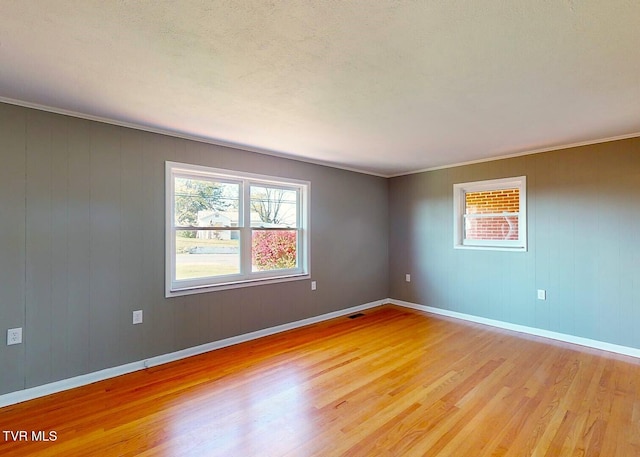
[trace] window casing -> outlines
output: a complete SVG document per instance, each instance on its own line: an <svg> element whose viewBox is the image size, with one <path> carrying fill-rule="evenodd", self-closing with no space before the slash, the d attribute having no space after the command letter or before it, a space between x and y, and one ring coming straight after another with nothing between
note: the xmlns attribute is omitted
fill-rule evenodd
<svg viewBox="0 0 640 457"><path fill-rule="evenodd" d="M461 249L483 249L521 251L527 251L526 192L526 176L519 177L454 184L454 248Z"/></svg>
<svg viewBox="0 0 640 457"><path fill-rule="evenodd" d="M166 297L276 282L309 278L309 182L171 162L166 162Z"/></svg>

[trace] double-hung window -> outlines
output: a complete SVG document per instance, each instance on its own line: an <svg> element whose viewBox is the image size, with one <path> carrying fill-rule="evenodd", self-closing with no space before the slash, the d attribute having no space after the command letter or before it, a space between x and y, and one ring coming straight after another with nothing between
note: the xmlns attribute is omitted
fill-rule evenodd
<svg viewBox="0 0 640 457"><path fill-rule="evenodd" d="M526 194L526 176L519 177L464 183L454 184L454 247L459 248L527 251Z"/></svg>
<svg viewBox="0 0 640 457"><path fill-rule="evenodd" d="M309 274L309 243L308 217L309 182L170 162L166 162L166 221L166 296L307 278Z"/></svg>

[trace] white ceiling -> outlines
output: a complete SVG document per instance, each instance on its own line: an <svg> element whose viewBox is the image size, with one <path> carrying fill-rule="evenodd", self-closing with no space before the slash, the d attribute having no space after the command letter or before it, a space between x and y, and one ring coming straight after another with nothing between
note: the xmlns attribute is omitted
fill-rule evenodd
<svg viewBox="0 0 640 457"><path fill-rule="evenodd" d="M387 176L439 166L616 137L637 136L640 131L640 2L636 0L491 0L474 2L467 0L431 1L386 0L210 1L206 0L134 1L118 0L0 0L0 99L150 129Z"/></svg>

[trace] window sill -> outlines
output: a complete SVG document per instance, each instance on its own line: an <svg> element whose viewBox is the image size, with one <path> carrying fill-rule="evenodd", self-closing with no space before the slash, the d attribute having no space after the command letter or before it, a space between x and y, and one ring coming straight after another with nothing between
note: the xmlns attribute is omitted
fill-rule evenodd
<svg viewBox="0 0 640 457"><path fill-rule="evenodd" d="M485 246L463 245L454 245L454 249L469 250L483 250L500 251L523 252L527 252L527 247L517 247L495 246Z"/></svg>
<svg viewBox="0 0 640 457"><path fill-rule="evenodd" d="M165 295L166 298L195 294L213 292L217 291L272 284L302 280L307 280L311 277L309 273L299 273L290 275L274 277L237 281L212 285L207 285L181 288L179 289L167 289Z"/></svg>

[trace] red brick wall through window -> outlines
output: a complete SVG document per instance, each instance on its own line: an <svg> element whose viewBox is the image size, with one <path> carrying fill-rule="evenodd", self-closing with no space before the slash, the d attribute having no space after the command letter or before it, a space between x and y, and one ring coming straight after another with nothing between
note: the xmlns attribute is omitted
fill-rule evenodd
<svg viewBox="0 0 640 457"><path fill-rule="evenodd" d="M480 240L518 240L518 214L511 215L508 213L519 213L519 188L476 192L469 192L465 194L465 214L470 216L465 218L465 239ZM493 216L474 217L475 214L484 214Z"/></svg>

